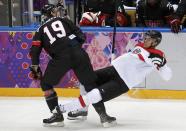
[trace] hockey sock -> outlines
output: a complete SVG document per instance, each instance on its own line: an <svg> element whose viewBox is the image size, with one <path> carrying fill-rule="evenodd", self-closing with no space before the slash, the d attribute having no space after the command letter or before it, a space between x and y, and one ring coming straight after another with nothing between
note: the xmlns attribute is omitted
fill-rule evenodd
<svg viewBox="0 0 186 131"><path fill-rule="evenodd" d="M106 111L105 106L103 101L101 101L95 104L93 104L93 106L96 111L99 115L103 113L107 114L106 113Z"/></svg>
<svg viewBox="0 0 186 131"><path fill-rule="evenodd" d="M81 83L79 87L80 91L80 95L82 96L87 94L87 93L84 86L83 86ZM88 111L88 106L87 106L83 108L82 107L81 111Z"/></svg>
<svg viewBox="0 0 186 131"><path fill-rule="evenodd" d="M85 107L91 104L92 104L96 103L102 100L101 94L100 93L98 89L93 89L93 90L87 93L86 95L82 96L81 96L77 99L71 101L71 102L64 104L59 105L62 112L68 112L77 110Z"/></svg>
<svg viewBox="0 0 186 131"><path fill-rule="evenodd" d="M79 87L80 91L80 95L82 96L87 94L87 93L84 86L83 86L81 83Z"/></svg>
<svg viewBox="0 0 186 131"><path fill-rule="evenodd" d="M58 107L58 98L56 92L52 90L48 90L50 91L45 91L45 99L48 106L51 112L54 110L57 105Z"/></svg>

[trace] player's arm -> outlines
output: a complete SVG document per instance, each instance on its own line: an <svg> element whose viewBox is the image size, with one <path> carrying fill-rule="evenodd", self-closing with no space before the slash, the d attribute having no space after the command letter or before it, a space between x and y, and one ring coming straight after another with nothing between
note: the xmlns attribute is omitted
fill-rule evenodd
<svg viewBox="0 0 186 131"><path fill-rule="evenodd" d="M168 64L166 64L158 70L159 74L160 74L161 78L167 81L171 79L172 77L172 72L171 68L166 65Z"/></svg>
<svg viewBox="0 0 186 131"><path fill-rule="evenodd" d="M34 37L32 41L32 44L30 50L30 54L32 62L32 65L39 65L39 58L42 48L41 42L39 34L39 32L36 32Z"/></svg>
<svg viewBox="0 0 186 131"><path fill-rule="evenodd" d="M66 22L69 26L72 32L76 37L78 41L82 44L85 42L86 38L85 34L84 34L80 28L75 25L74 24L72 21L66 18L64 18L64 22Z"/></svg>
<svg viewBox="0 0 186 131"><path fill-rule="evenodd" d="M30 69L32 73L33 78L36 79L40 79L42 75L41 68L40 70L39 63L39 59L42 48L40 37L39 32L36 32L32 42L32 45L30 49L30 54L32 63L30 67Z"/></svg>
<svg viewBox="0 0 186 131"><path fill-rule="evenodd" d="M152 53L151 52L148 58L152 60L151 61L154 67L155 67L162 78L163 79L168 81L169 80L172 78L172 72L171 68L167 66L167 61L165 57L165 55L156 54Z"/></svg>

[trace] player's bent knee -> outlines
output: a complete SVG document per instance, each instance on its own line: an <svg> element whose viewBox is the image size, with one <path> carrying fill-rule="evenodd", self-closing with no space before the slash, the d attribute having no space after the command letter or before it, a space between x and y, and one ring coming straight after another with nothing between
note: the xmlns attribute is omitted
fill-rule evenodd
<svg viewBox="0 0 186 131"><path fill-rule="evenodd" d="M56 92L53 90L52 89L44 91L44 95L45 97L49 97L53 95L54 93L56 96Z"/></svg>
<svg viewBox="0 0 186 131"><path fill-rule="evenodd" d="M107 87L109 88L99 89L102 97L103 102L105 102L117 97L123 94L124 93L128 92L129 90L129 88L125 86L117 86L113 87L109 87L111 88Z"/></svg>
<svg viewBox="0 0 186 131"><path fill-rule="evenodd" d="M88 92L87 96L89 100L89 102L90 100L92 104L96 103L102 100L102 98L99 90L96 88L97 89L93 89L89 94Z"/></svg>
<svg viewBox="0 0 186 131"><path fill-rule="evenodd" d="M83 98L80 97L82 100L79 101L82 101L83 100L83 104L84 102L87 107L88 105L97 103L102 100L102 98L100 92L97 88L96 88L92 90L85 95L81 97Z"/></svg>
<svg viewBox="0 0 186 131"><path fill-rule="evenodd" d="M53 86L42 81L41 80L40 86L41 84L42 91L53 90Z"/></svg>

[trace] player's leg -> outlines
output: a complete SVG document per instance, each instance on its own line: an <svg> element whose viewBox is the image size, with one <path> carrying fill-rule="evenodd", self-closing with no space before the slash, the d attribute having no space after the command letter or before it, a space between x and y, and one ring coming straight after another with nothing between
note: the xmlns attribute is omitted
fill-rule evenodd
<svg viewBox="0 0 186 131"><path fill-rule="evenodd" d="M122 86L120 85L122 84L115 80L112 80L99 87L99 88L100 89L96 88L87 93L86 95L82 96L81 96L77 99L73 100L70 102L66 104L62 105L60 105L60 108L62 112L67 112L75 110L86 107L87 106L91 104L94 104L99 102L100 101L104 101L104 102L114 98L122 94L127 92L129 90L127 86L126 86L124 82L123 82ZM105 118L107 121L107 117L104 117L100 116L100 119L103 124L105 122ZM104 92L104 93L102 92L103 90Z"/></svg>
<svg viewBox="0 0 186 131"><path fill-rule="evenodd" d="M75 52L74 58L75 56L74 60L76 60L74 65L74 71L80 82L80 83L84 85L86 91L88 92L95 88L96 86L97 88L96 79L97 81L97 77L94 71L93 70L88 54L83 50L83 49L78 52L73 51ZM101 114L105 114L105 116L108 116L106 112L106 110L103 102L101 100L100 102L93 104L93 106L98 114L99 114L99 117ZM113 121L117 120L114 117ZM75 57L79 56L78 57L78 58Z"/></svg>
<svg viewBox="0 0 186 131"><path fill-rule="evenodd" d="M48 107L49 107L51 114L52 112L55 108L56 107L58 106L58 98L57 94L53 88L53 86L47 84L42 82L41 84L42 90L43 88L44 96ZM58 112L59 113L53 113L53 114L50 118L44 119L43 120L43 126L64 126L64 122L63 124L64 119L62 113Z"/></svg>
<svg viewBox="0 0 186 131"><path fill-rule="evenodd" d="M96 83L99 87L100 86L109 81L113 79L114 79L115 75L115 71L112 66L108 66L110 67L106 67L95 71L95 72L97 76Z"/></svg>
<svg viewBox="0 0 186 131"><path fill-rule="evenodd" d="M76 46L72 48L73 56L72 54L73 62L73 70L81 84L79 88L80 88L80 94L84 95L88 91L89 91L95 87L96 87L95 80L96 80L96 76L91 65L90 60L88 55L84 50L77 46ZM74 120L85 120L87 118L88 112L88 106L80 110L76 110L72 112L69 112L68 115L67 119ZM83 83L83 87L82 85Z"/></svg>
<svg viewBox="0 0 186 131"><path fill-rule="evenodd" d="M103 104L99 104L100 102L96 104L92 104L95 106L98 106L94 109L98 112L99 112L100 118L100 120L102 124L104 127L108 127L112 126L116 124L116 118L114 117L109 116L106 112L106 110L104 104L102 100L102 102ZM107 68L100 69L95 71L97 76L96 84L99 86L100 86L108 82L113 79L114 79L114 73L111 69L111 67L105 67ZM102 108L99 108L100 107Z"/></svg>
<svg viewBox="0 0 186 131"><path fill-rule="evenodd" d="M121 86L117 81L113 80L106 83L98 88L96 88L92 90L85 95L73 100L70 102L63 105L60 105L61 109L62 112L66 112L73 111L78 109L83 108L91 104L94 104L100 102L98 101L103 101L105 102L119 96L120 95L129 91L128 87L124 84ZM103 90L104 92L104 93L102 92Z"/></svg>
<svg viewBox="0 0 186 131"><path fill-rule="evenodd" d="M105 109L103 102L118 96L122 94L123 93L128 91L128 87L125 84L121 79L116 71L113 67L109 67L95 72L100 75L98 75L101 79L100 81L99 79L99 84L105 83L99 89L100 91L103 95L104 99L99 100L99 94L96 95L99 101L96 102L99 102L95 104L91 102L90 103L94 105L99 105L95 108L98 113L100 117L101 123L103 123L103 127L105 123L108 125L108 123L111 123L115 121L116 119L113 117L108 116ZM123 86L126 88L121 88ZM96 94L97 93L93 93L91 94ZM104 82L109 81L106 83ZM92 93L88 93L90 94ZM93 98L92 100L94 100ZM99 104L100 103L102 104ZM78 108L78 105L77 106Z"/></svg>
<svg viewBox="0 0 186 131"><path fill-rule="evenodd" d="M84 96L82 101L85 99L85 103L91 103L93 104L94 102L101 101L105 102L119 96L120 95L127 92L129 90L125 83L122 80L121 82L119 77L119 79L115 78L117 79L110 80L109 82L105 83L102 85L97 88L99 89L94 89L85 96ZM108 115L104 113L102 114L100 114L100 120L102 124L104 127L108 127L112 126L116 124L116 119L115 117L111 117ZM82 103L84 102L80 102ZM96 98L98 99L95 99Z"/></svg>
<svg viewBox="0 0 186 131"><path fill-rule="evenodd" d="M94 109L101 114L99 114L101 122L103 126L104 127L108 127L112 126L116 124L116 118L114 117L109 116L106 112L104 105L104 104L101 103L101 104L97 106L98 107ZM70 120L85 120L87 119L88 111L88 106L84 106L86 107L73 111L70 111L67 116L69 117L66 117ZM83 89L81 88L85 86L83 86L79 86L81 87L80 90ZM87 94L80 93L84 95L80 95L82 96ZM104 113L101 113L102 112Z"/></svg>
<svg viewBox="0 0 186 131"><path fill-rule="evenodd" d="M90 91L91 90L97 86L95 82L96 78L96 76L94 72L91 64L90 61L88 54L82 49L79 48L81 47L75 46L73 47L72 48L73 51L72 51L74 55L72 55L73 57L73 68L76 75L81 83L85 85L85 89L81 88L80 89L80 94L84 94L82 92ZM75 120L73 119L78 119L80 117L84 119L86 119L86 117L88 113L88 107L86 107L79 111L79 110L73 112L69 112L68 115L68 119ZM94 105L97 112L102 109L102 111L107 112L105 111L105 107L102 101L98 104Z"/></svg>
<svg viewBox="0 0 186 131"><path fill-rule="evenodd" d="M97 71L99 72L95 73L99 76L102 76L104 78L105 75L107 79L107 82L101 85L98 89L99 89L102 96L104 102L105 102L119 96L120 95L124 93L128 92L129 88L128 87L123 80L122 80L117 72L113 66L109 66L111 67L107 67L103 69Z"/></svg>
<svg viewBox="0 0 186 131"><path fill-rule="evenodd" d="M54 89L53 86L54 85L56 85L60 80L63 75L67 72L69 67L65 66L66 65L62 66L61 63L56 62L53 60L51 60L48 64L42 79L41 82L41 87L44 93L44 96L47 104L49 108L51 113L58 105L58 98L57 94ZM46 126L64 126L64 122L63 124L64 119L62 113L58 112L54 113L53 114L50 118L46 119L43 119L43 125Z"/></svg>
<svg viewBox="0 0 186 131"><path fill-rule="evenodd" d="M67 116L67 119L72 120L86 120L87 119L88 111L88 106L85 107L81 109L77 109L79 110L69 112ZM80 95L82 96L87 94L87 92L86 92L84 87L81 83L79 86L80 91Z"/></svg>
<svg viewBox="0 0 186 131"><path fill-rule="evenodd" d="M94 89L86 95L79 99L80 102L83 103L85 103L86 107L89 104L95 104L93 103L101 101L105 102L119 96L120 95L127 92L129 90L125 83L119 79L114 79L116 80L112 80L104 84L97 89ZM108 127L112 126L116 124L116 119L115 117L111 117L105 113L100 113L99 116L100 116L100 120L102 124L104 127ZM83 104L81 105L83 108ZM83 101L84 100L86 101Z"/></svg>

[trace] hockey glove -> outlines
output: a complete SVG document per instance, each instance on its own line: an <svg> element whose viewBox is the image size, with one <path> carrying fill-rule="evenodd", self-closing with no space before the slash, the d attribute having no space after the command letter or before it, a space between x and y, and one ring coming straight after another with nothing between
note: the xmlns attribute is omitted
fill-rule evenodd
<svg viewBox="0 0 186 131"><path fill-rule="evenodd" d="M152 61L152 63L156 66L158 70L166 64L166 60L165 57L158 55L159 54L150 53L149 57Z"/></svg>
<svg viewBox="0 0 186 131"><path fill-rule="evenodd" d="M182 30L182 26L181 22L179 18L175 16L173 16L173 18L169 21L171 29L171 30L173 33L177 33L181 31Z"/></svg>
<svg viewBox="0 0 186 131"><path fill-rule="evenodd" d="M30 68L32 75L33 79L38 80L40 80L42 76L42 73L40 68L39 65L31 65Z"/></svg>

